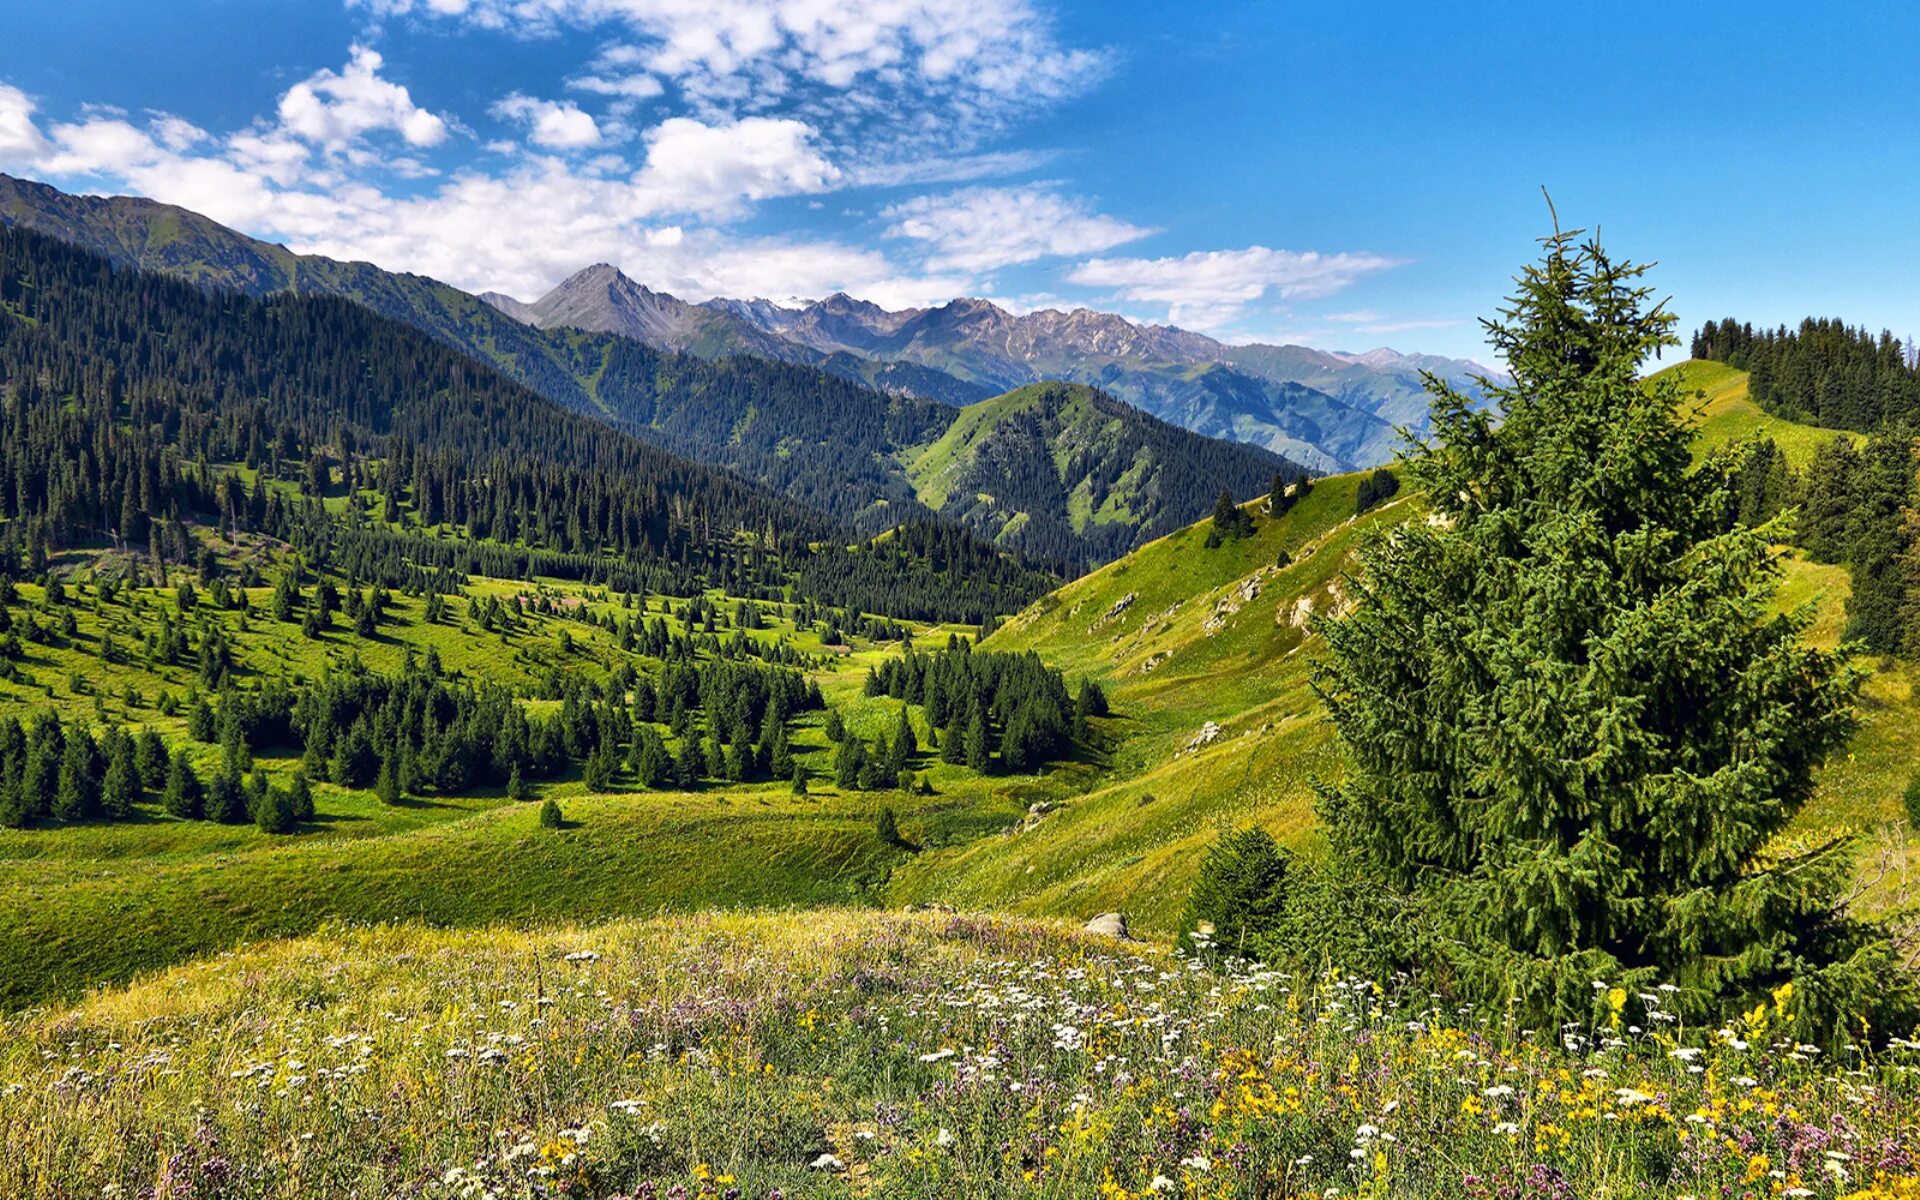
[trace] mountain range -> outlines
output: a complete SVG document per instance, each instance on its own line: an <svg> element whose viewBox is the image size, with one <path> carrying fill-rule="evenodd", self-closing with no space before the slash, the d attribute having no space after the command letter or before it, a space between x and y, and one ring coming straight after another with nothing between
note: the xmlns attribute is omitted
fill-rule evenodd
<svg viewBox="0 0 1920 1200"><path fill-rule="evenodd" d="M960 298L935 307L892 310L839 293L801 306L721 298L694 304L644 287L609 264L594 264L529 304L494 292L481 297L516 319L546 330L573 328L626 335L656 347L711 357L744 354L808 364L888 390L960 404L1047 379L1091 384L1164 420L1210 436L1257 444L1319 472L1379 465L1398 451L1400 426L1424 433L1428 411L1422 372L1431 372L1455 387L1478 396L1481 377L1499 374L1473 362L1385 350L1345 354L1289 345L1232 345L1177 327L1137 323L1110 312L1046 309L1016 315L984 299Z"/></svg>
<svg viewBox="0 0 1920 1200"><path fill-rule="evenodd" d="M251 296L328 295L349 299L413 327L567 408L594 416L683 457L728 469L867 534L940 514L997 537L1001 544L1074 570L1097 564L1205 514L1223 486L1242 496L1265 491L1276 474L1294 476L1303 468L1259 446L1221 442L1166 423L1122 402L1078 393L1036 423L1032 404L991 404L991 390L912 363L829 354L748 326L720 308L685 305L602 270L596 303L579 302L582 288L510 316L503 297L489 301L424 277L308 255L245 236L193 212L139 198L82 196L0 175L0 225L25 227L80 246L120 266L158 271ZM957 447L942 435L964 419L975 434ZM1017 429L980 437L982 424L1004 419ZM619 330L593 328L612 310L622 316ZM937 471L920 462L939 447ZM929 482L964 479L964 490ZM1052 439L1020 446L1021 437Z"/></svg>

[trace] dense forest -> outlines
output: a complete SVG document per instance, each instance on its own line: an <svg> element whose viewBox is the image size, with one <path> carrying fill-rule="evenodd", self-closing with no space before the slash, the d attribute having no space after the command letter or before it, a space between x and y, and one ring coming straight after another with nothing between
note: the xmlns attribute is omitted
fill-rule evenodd
<svg viewBox="0 0 1920 1200"><path fill-rule="evenodd" d="M1692 338L1692 358L1724 362L1749 372L1751 397L1765 409L1788 420L1868 433L1888 423L1920 421L1920 373L1911 347L1884 330L1877 335L1835 319L1806 319L1796 328L1761 329L1729 319L1703 326Z"/></svg>
<svg viewBox="0 0 1920 1200"><path fill-rule="evenodd" d="M577 766L595 791L624 774L643 787L697 788L706 780L737 782L795 775L787 734L791 717L822 706L819 688L795 670L723 658L669 660L657 681L627 669L602 685L575 674L554 674L545 685L562 704L551 718L532 718L507 687L448 676L431 653L391 678L360 671L330 674L295 691L278 679L247 692L225 686L217 642L202 640L202 682L220 690L192 696L186 720L192 738L221 747L218 769L204 779L186 750L170 750L155 732L109 725L99 733L48 708L26 726L11 718L0 722L0 825L130 819L137 804L158 800L173 816L231 824L252 821L268 832L286 832L313 817L312 781L373 790L387 804L411 795L459 795L475 787L504 786L510 798L523 798L527 782ZM252 768L256 751L298 750L301 766L283 784ZM672 755L659 726L682 747Z"/></svg>
<svg viewBox="0 0 1920 1200"><path fill-rule="evenodd" d="M993 419L962 427L967 436L942 474L943 514L993 533L1001 541L1048 560L1092 566L1187 525L1206 512L1211 497L1223 486L1242 496L1260 492L1277 473L1290 480L1304 476L1301 468L1260 447L1204 437L1146 414L1087 385L1048 382L1032 385L969 410L962 422L972 423L977 413L990 413Z"/></svg>
<svg viewBox="0 0 1920 1200"><path fill-rule="evenodd" d="M1748 370L1750 395L1769 411L1784 418L1866 433L1866 441L1841 433L1819 448L1803 471L1794 470L1774 442L1763 439L1746 447L1732 465L1730 483L1738 521L1756 526L1792 509L1791 536L1814 561L1847 566L1851 580L1846 635L1875 653L1920 659L1920 465L1915 459L1916 429L1920 429L1920 376L1906 347L1886 332L1876 336L1836 320L1806 320L1796 329L1758 330L1730 319L1703 327L1692 339L1694 355Z"/></svg>
<svg viewBox="0 0 1920 1200"><path fill-rule="evenodd" d="M592 418L569 412L414 330L342 299L285 295L262 300L201 290L162 276L115 269L103 259L25 230L0 228L0 432L0 561L36 571L49 552L95 542L146 551L155 564L195 562L203 551L195 527L270 534L323 561L336 554L353 560L363 576L400 586L422 571L521 576L536 572L680 594L715 585L747 595L770 595L799 581L822 603L973 623L1022 606L1051 580L955 528L932 528L851 550L847 526L724 472L677 458Z"/></svg>

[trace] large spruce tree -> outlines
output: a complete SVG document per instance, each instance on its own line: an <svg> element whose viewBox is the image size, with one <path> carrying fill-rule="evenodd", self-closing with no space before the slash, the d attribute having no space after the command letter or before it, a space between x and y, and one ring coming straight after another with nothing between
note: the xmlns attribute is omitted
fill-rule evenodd
<svg viewBox="0 0 1920 1200"><path fill-rule="evenodd" d="M1515 1003L1538 1020L1589 1014L1596 980L1632 991L1673 982L1695 1016L1749 1004L1790 980L1802 1022L1834 1033L1837 1014L1863 1012L1893 973L1885 940L1839 911L1852 860L1844 835L1788 836L1788 824L1809 798L1817 766L1849 736L1857 677L1841 657L1805 642L1806 616L1775 610L1779 565L1764 533L1735 524L1726 463L1696 464L1678 381L1641 378L1642 364L1673 339L1674 318L1652 301L1639 267L1613 261L1596 242L1556 232L1488 334L1513 373L1489 412L1433 380L1434 436L1409 454L1405 474L1424 492L1430 516L1377 537L1361 555L1352 614L1318 624L1328 644L1316 678L1353 770L1319 802L1334 844L1353 867L1396 890L1433 921L1428 951L1442 960L1409 964L1468 999Z"/></svg>

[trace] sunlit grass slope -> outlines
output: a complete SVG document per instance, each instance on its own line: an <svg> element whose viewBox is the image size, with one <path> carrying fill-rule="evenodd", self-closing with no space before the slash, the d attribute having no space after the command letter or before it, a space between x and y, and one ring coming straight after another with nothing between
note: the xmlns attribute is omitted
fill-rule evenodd
<svg viewBox="0 0 1920 1200"><path fill-rule="evenodd" d="M13 1197L430 1198L672 1197L1139 1200L1162 1197L1707 1196L1909 1197L1920 1104L1911 1050L1874 1063L1775 1053L1763 1033L1779 1011L1762 1005L1735 1040L1671 1025L1610 1029L1601 993L1596 1037L1548 1038L1354 982L1192 969L1162 949L1001 918L832 911L715 915L520 929L341 928L182 966L60 1012L0 1018L0 1195Z"/></svg>
<svg viewBox="0 0 1920 1200"><path fill-rule="evenodd" d="M1323 479L1303 503L1276 520L1254 503L1255 535L1211 550L1205 547L1206 521L1151 544L1043 598L989 639L989 649L1035 649L1068 673L1104 680L1114 699L1112 775L1095 790L1002 836L917 857L894 871L890 897L1078 917L1123 908L1146 930L1170 930L1205 847L1222 827L1256 823L1298 848L1314 845L1313 781L1337 778L1342 762L1308 679L1317 644L1305 626L1308 615L1337 609L1353 551L1366 532L1402 519L1419 519L1419 501L1405 497L1354 520L1355 475ZM1841 826L1871 834L1901 819L1900 792L1920 761L1920 708L1909 667L1869 662L1859 732L1846 752L1828 764L1801 829ZM1832 432L1769 417L1746 397L1745 374L1710 362L1671 367L1708 394L1700 413L1703 448L1760 435L1773 438L1801 461ZM1812 608L1811 637L1825 645L1839 644L1848 589L1845 569L1785 558L1781 606ZM1220 726L1216 739L1196 745L1209 721ZM1920 843L1908 841L1906 858L1920 864ZM1276 567L1283 549L1291 565Z"/></svg>

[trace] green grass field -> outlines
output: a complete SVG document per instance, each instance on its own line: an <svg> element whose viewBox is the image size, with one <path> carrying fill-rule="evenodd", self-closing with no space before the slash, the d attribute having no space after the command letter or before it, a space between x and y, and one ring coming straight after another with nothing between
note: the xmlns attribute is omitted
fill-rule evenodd
<svg viewBox="0 0 1920 1200"><path fill-rule="evenodd" d="M1784 997L1749 1014L1739 1040L1686 1029L1616 1029L1601 992L1585 1049L1358 980L1291 980L1265 971L1197 970L1158 946L1074 934L1055 925L997 918L825 910L805 914L732 914L460 931L333 925L316 935L209 958L94 997L70 1012L0 1018L0 1195L27 1197L612 1197L1161 1198L1501 1196L1770 1196L1905 1200L1920 1112L1913 1052L1833 1064L1771 1051L1762 1035L1790 1001Z"/></svg>
<svg viewBox="0 0 1920 1200"><path fill-rule="evenodd" d="M1146 932L1170 931L1202 852L1222 828L1256 822L1296 848L1314 844L1314 782L1338 778L1342 761L1308 683L1315 649L1307 618L1338 610L1354 547L1371 531L1420 514L1409 496L1354 519L1355 476L1327 478L1279 520L1253 502L1254 534L1209 550L1203 524L1172 534L1049 595L999 628L986 648L1036 651L1073 683L1090 676L1108 687L1115 715L1093 723L1097 748L1033 775L982 776L931 754L924 713L912 712L931 795L841 792L830 783L832 752L817 712L796 723L793 749L814 776L813 795L796 798L785 784L713 785L695 792L648 792L625 784L591 797L576 773L533 786L563 804L568 828L540 830L534 810L494 791L381 805L369 792L319 785L317 819L293 837L168 817L149 804L134 822L0 832L0 1005L33 1004L244 942L303 933L328 920L423 919L438 925L532 922L719 907L934 903L1073 919L1121 908ZM269 589L249 590L250 615L199 608L193 620L218 623L234 649L238 678L308 681L357 661L382 672L432 650L452 672L523 686L552 670L604 677L628 657L600 625L534 613L508 633L480 630L469 606L491 596L541 595L564 611L642 616L605 591L560 583L476 579L440 623L424 620L424 601L400 595L375 640L358 641L341 624L319 640L267 617ZM211 771L220 751L186 739L182 705L198 684L195 665L147 662L141 642L177 604L170 588L123 592L110 604L85 585L75 595L73 636L29 644L16 681L0 685L0 713L26 717L52 703L71 719L153 726ZM1900 795L1920 751L1920 709L1909 668L1872 663L1854 744L1826 769L1802 826L1882 830L1900 817ZM798 651L856 737L891 729L899 702L860 695L865 671L900 647L863 641L830 648L786 606L767 606L768 625L745 636ZM1687 377L1710 391L1704 426L1709 441L1764 433L1782 441L1826 435L1763 416L1744 399L1743 380L1692 363ZM1788 559L1781 603L1813 608L1812 637L1837 643L1847 594L1845 570ZM881 805L894 808L909 849L880 842L873 823ZM643 611L681 633L680 602L653 597ZM23 585L17 610L54 623L38 586ZM77 581L100 563L78 555L58 565ZM918 625L915 640L933 646L957 630ZM103 662L100 643L111 632L123 661ZM295 759L265 757L270 774L291 772ZM241 544L238 554L271 557L272 547ZM1910 868L1920 857L1911 840L1900 845Z"/></svg>
<svg viewBox="0 0 1920 1200"><path fill-rule="evenodd" d="M381 804L370 791L316 784L316 818L291 836L169 816L148 796L132 821L0 830L0 1008L54 998L248 941L304 933L329 920L419 919L442 925L605 917L670 909L869 902L908 851L879 840L874 821L882 804L896 809L904 838L913 846L944 846L1010 827L1038 797L1051 801L1086 785L1098 769L1091 763L1060 763L1044 777L986 778L924 750L910 767L927 778L933 794L840 792L832 783L832 748L817 711L794 722L792 750L813 776L810 796L794 796L788 783L710 785L694 792L650 791L618 781L611 793L589 795L576 770L529 788L564 805L565 829L539 829L536 805L509 801L499 789ZM241 687L274 677L299 684L355 661L374 671L397 672L408 655L438 654L448 671L520 687L554 669L603 678L624 660L650 672L658 666L622 651L604 627L561 616L530 614L516 631L489 634L471 620L470 606L487 597L541 594L565 612L636 615L605 592L549 580L535 583L476 579L439 624L424 620L424 601L398 595L375 640L354 638L340 618L321 639L269 618L270 588L248 590L249 614L197 606L191 619L219 626L232 648ZM196 665L147 661L142 636L179 615L172 589L124 590L105 603L96 589L69 582L76 628L51 644L29 643L15 682L0 684L0 714L28 720L52 703L71 722L152 727L210 776L222 752L186 737L185 704L199 685ZM782 643L801 654L853 734L867 738L894 727L900 704L860 696L865 670L899 648L855 638L852 646L828 647L787 608L765 605L767 626L743 633L766 646ZM54 624L41 587L25 585L15 609ZM282 780L298 767L298 758L264 753L255 765ZM959 630L921 624L915 635L931 646ZM685 603L655 597L644 608L650 621ZM103 635L120 645L120 662L101 660ZM72 581L104 563L74 559ZM930 734L917 707L914 724L924 747ZM686 632L678 616L666 616L671 633ZM733 602L716 596L724 620Z"/></svg>
<svg viewBox="0 0 1920 1200"><path fill-rule="evenodd" d="M1093 675L1109 683L1122 742L1102 783L1026 831L918 857L895 871L888 898L1044 915L1075 916L1123 908L1146 930L1171 931L1203 851L1221 829L1256 823L1295 848L1314 844L1313 782L1338 779L1342 761L1308 681L1314 641L1301 626L1307 615L1337 608L1350 555L1366 530L1418 515L1418 500L1402 498L1357 520L1352 517L1358 475L1323 479L1304 502L1276 521L1253 503L1254 536L1208 551L1204 523L1166 537L1049 595L993 634L988 649L1034 649L1069 673ZM1912 668L1890 662L1862 664L1871 669L1860 708L1861 728L1847 751L1824 769L1815 801L1801 814L1801 831L1841 827L1872 837L1899 826L1902 790L1920 762L1920 711ZM1744 374L1711 362L1671 368L1708 393L1701 417L1702 447L1758 436L1772 437L1801 461L1830 433L1767 416L1746 398ZM1812 639L1838 645L1848 590L1846 570L1789 556L1783 558L1782 608L1812 607ZM1920 869L1920 837L1896 841L1908 870ZM1191 745L1209 721L1220 728L1215 741ZM1283 548L1293 563L1274 569Z"/></svg>

